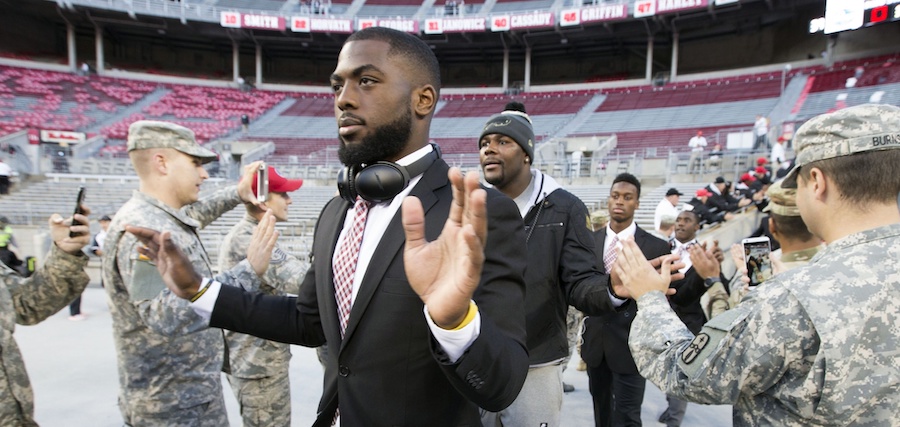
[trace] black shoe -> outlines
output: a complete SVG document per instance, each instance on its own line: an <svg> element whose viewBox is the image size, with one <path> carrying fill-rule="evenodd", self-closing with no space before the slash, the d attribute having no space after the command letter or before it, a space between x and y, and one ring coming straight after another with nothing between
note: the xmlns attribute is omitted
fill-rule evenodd
<svg viewBox="0 0 900 427"><path fill-rule="evenodd" d="M575 389L573 385L565 383L563 383L563 389L564 393L568 393L574 391Z"/></svg>

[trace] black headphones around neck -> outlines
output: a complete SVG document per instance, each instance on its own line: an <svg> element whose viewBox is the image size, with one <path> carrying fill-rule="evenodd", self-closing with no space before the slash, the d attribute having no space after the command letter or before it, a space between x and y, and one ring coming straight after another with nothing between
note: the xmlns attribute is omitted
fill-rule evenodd
<svg viewBox="0 0 900 427"><path fill-rule="evenodd" d="M358 197L373 203L379 203L390 200L406 188L412 178L424 173L437 159L441 158L440 148L435 144L431 144L433 149L420 159L407 166L403 166L392 162L380 161L370 165L360 166L350 166L342 168L338 174L337 183L340 196L353 204Z"/></svg>

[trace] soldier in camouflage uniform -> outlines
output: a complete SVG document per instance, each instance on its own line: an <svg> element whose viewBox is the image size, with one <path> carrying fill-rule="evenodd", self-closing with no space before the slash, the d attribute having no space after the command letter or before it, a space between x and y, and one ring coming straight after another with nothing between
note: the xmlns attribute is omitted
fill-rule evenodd
<svg viewBox="0 0 900 427"><path fill-rule="evenodd" d="M900 161L900 108L887 105L861 105L818 116L805 123L796 133L797 163L781 186L797 189L797 206L810 231L828 244L806 266L778 275L749 293L741 304L711 320L695 338L677 319L660 291L667 286L667 273L657 274L642 257L633 242L628 244L617 261L616 271L636 299L640 309L635 319L629 344L641 373L663 390L705 404L734 403L734 426L770 425L787 426L830 425L853 426L900 426L900 347L897 326L900 322L900 274L896 271L900 253L900 211L897 204L900 181L896 168Z"/></svg>
<svg viewBox="0 0 900 427"><path fill-rule="evenodd" d="M120 209L109 227L103 258L103 279L108 295L118 362L120 385L119 406L127 426L226 426L228 422L222 393L221 374L224 350L222 330L207 328L208 323L190 308L188 302L173 295L167 290L155 266L138 254L139 241L123 230L126 224L171 231L172 240L187 254L195 269L203 274L213 274L207 253L197 234L198 230L245 200L253 200L249 179L244 179L239 185L221 189L199 201L199 186L208 176L202 165L216 158L215 154L196 143L192 130L170 123L140 120L130 126L127 145L129 155L140 180L140 187ZM243 263L232 273L244 284L258 279L248 264Z"/></svg>
<svg viewBox="0 0 900 427"><path fill-rule="evenodd" d="M771 257L777 267L776 274L807 265L810 260L821 250L825 247L819 238L813 235L803 221L796 203L796 189L782 187L782 181L777 181L771 185L767 191L769 202L763 211L769 213L768 227L773 237L780 245L779 249L771 252ZM740 302L749 287L741 281L743 274L735 274L729 286L730 296L721 284L709 290L709 308L710 318L721 313ZM743 250L741 244L735 244L732 250L732 256L736 265L743 265Z"/></svg>
<svg viewBox="0 0 900 427"><path fill-rule="evenodd" d="M228 380L240 405L244 427L290 426L291 422L291 407L289 375L289 365L291 354L289 345L231 331L224 331L228 353ZM300 285L308 267L306 263L288 254L276 245L272 253L270 265L263 278L258 290L269 295L299 294ZM247 202L246 214L229 232L222 241L219 256L219 271L228 270L246 258L252 234L266 211L259 207ZM266 206L273 214L276 221L283 222L288 220L288 207L292 202L289 192L297 190L303 183L301 179L291 180L280 176L274 168L268 166L269 185ZM257 180L255 176L250 181L255 197L257 193Z"/></svg>
<svg viewBox="0 0 900 427"><path fill-rule="evenodd" d="M16 324L33 325L41 322L67 305L82 292L89 282L89 277L84 271L88 258L81 250L90 240L89 225L69 226L71 219L63 221L61 216L54 214L49 221L54 242L42 267L30 277L24 278L5 265L0 265L0 426L7 427L37 426L33 418L34 407L33 394L23 360L13 335ZM82 224L89 224L87 216L77 215ZM69 236L70 231L83 234L74 238Z"/></svg>

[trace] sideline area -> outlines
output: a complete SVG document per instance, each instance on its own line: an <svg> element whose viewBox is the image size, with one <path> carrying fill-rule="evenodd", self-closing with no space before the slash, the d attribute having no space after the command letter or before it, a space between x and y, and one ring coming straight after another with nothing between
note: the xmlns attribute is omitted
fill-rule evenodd
<svg viewBox="0 0 900 427"><path fill-rule="evenodd" d="M88 268L92 281L82 297L82 312L88 317L82 321L68 321L68 307L35 326L16 325L15 337L20 346L35 393L36 419L42 426L72 426L117 427L123 425L117 405L118 379L110 316L105 292L99 285L99 261L92 259ZM292 345L293 356L290 369L292 394L292 426L307 426L313 423L322 386L322 371L313 349ZM574 385L575 391L564 395L561 426L585 427L593 425L593 411L586 372L576 371L577 359L573 359L564 374L564 382ZM698 237L701 241L719 240L724 249L752 232L763 215L753 210L737 216L734 220L703 231ZM730 405L705 406L690 403L683 424L687 427L727 427L732 425ZM656 419L666 406L665 395L648 382L642 412L642 419L646 426L660 426ZM224 376L225 399L231 426L241 426L239 409ZM17 230L28 244L34 242L32 235L37 227L24 227ZM726 275L735 268L726 255ZM31 245L25 245L28 253L35 253Z"/></svg>
<svg viewBox="0 0 900 427"><path fill-rule="evenodd" d="M94 281L84 293L82 301L82 311L88 317L82 321L69 321L67 308L35 326L17 326L15 336L20 346L35 393L36 421L45 427L64 426L119 427L123 424L116 402L118 386L116 362L110 318L104 290ZM316 407L322 388L322 372L313 349L292 346L293 357L290 370L292 393L292 426L310 426L314 420ZM576 365L573 360L564 375L566 382L575 386L575 391L565 394L561 426L585 427L593 425L592 405L586 373L575 370ZM704 406L690 403L683 425L701 427L726 427L731 425L731 407L726 405L718 406ZM648 384L642 411L642 418L646 426L657 426L656 418L666 407L665 397L653 384ZM223 375L226 404L232 427L241 426L237 404Z"/></svg>

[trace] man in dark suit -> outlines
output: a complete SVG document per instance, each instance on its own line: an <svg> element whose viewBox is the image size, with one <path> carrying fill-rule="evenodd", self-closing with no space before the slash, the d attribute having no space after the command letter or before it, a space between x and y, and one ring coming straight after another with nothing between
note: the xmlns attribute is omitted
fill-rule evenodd
<svg viewBox="0 0 900 427"><path fill-rule="evenodd" d="M448 167L428 141L430 124L439 96L440 75L437 60L427 45L415 36L377 26L352 34L344 45L331 80L341 143L338 154L347 169L342 194L358 193L376 201L333 199L324 207L316 228L312 263L297 297L259 295L197 277L178 268L178 251L164 237L145 229L131 229L147 243L146 254L155 260L171 291L190 300L197 313L210 312L210 325L274 340L314 347L327 342L329 350L316 426L329 426L338 415L342 426L445 426L480 425L479 407L498 412L509 405L520 391L528 368L524 307L525 240L522 221L514 202L498 192L479 188L477 172L463 176ZM364 167L380 161L395 162L386 168L407 169L408 178L380 170L363 179ZM372 194L391 186L386 177L402 181L390 194ZM358 254L358 262L343 259L351 242ZM273 222L266 220L260 224L268 230ZM354 267L349 274L341 265Z"/></svg>
<svg viewBox="0 0 900 427"><path fill-rule="evenodd" d="M693 264L691 254L694 247L700 248L709 252L713 261L720 263L724 260L724 255L716 240L710 245L700 244L697 239L701 219L699 213L692 210L684 210L677 215L674 235L669 243L672 253L679 256L684 266L680 271L685 275L684 279L672 281L670 288L676 289L677 293L668 297L670 305L683 323L695 334L699 333L707 319L705 314L700 304L700 299L707 290L716 283L727 283L725 277L721 275L721 268L717 274L705 274L697 271ZM687 406L687 402L672 395L667 395L668 408L657 418L659 422L664 423L668 427L677 427L681 425Z"/></svg>
<svg viewBox="0 0 900 427"><path fill-rule="evenodd" d="M620 426L641 426L641 408L645 387L645 381L638 372L627 345L630 326L636 312L636 304L630 303L618 312L586 318L581 355L588 367L589 387L593 398L595 423L597 427ZM609 271L607 264L612 265L616 248L621 240L632 238L648 259L654 259L670 253L668 243L648 233L634 223L634 213L639 206L641 183L632 174L622 173L614 179L608 202L610 220L608 226L594 233L599 267L604 273Z"/></svg>

